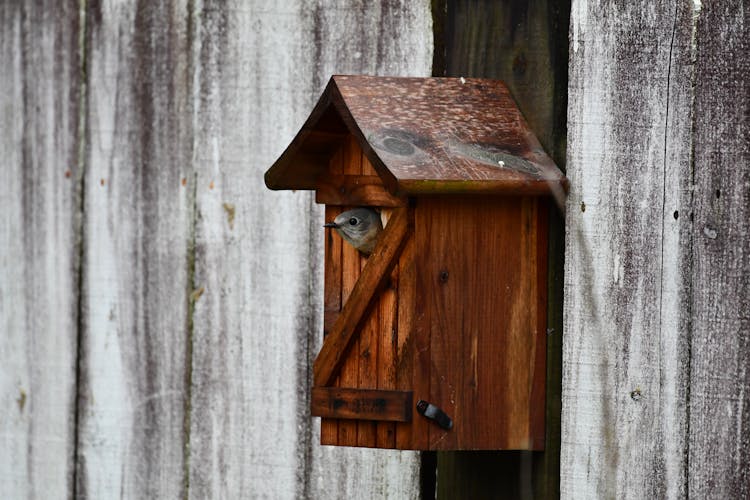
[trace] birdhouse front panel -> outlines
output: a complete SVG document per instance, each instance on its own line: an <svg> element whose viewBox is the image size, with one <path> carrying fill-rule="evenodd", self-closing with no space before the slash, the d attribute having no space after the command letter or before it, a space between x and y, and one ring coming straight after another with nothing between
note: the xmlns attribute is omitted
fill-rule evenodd
<svg viewBox="0 0 750 500"><path fill-rule="evenodd" d="M404 226L400 240L392 242L392 259L380 267L380 276L368 277L372 291L361 306L361 316L342 329L335 326L370 260L332 231L325 232L325 276L324 335L349 336L338 358L323 357L316 361L316 376L320 363L335 364L323 378L316 377L312 403L313 413L322 416L321 435L322 444L409 449L542 449L544 436L544 400L546 301L546 203L535 197L425 197L394 207L373 206L380 211L387 233L395 212ZM346 141L331 159L330 170L344 176L368 175L372 168L355 141ZM440 410L453 424L448 430L415 409L420 400ZM354 206L344 199L326 206L327 222ZM357 183L339 181L338 189ZM372 200L362 197L356 206Z"/></svg>
<svg viewBox="0 0 750 500"><path fill-rule="evenodd" d="M550 200L561 202L568 182L546 155L500 81L466 79L351 77L333 77L310 117L279 160L265 173L266 184L273 189L315 189L317 202L326 206L323 345L314 363L311 414L321 417L322 444L421 450L543 449L545 408L548 214Z"/></svg>

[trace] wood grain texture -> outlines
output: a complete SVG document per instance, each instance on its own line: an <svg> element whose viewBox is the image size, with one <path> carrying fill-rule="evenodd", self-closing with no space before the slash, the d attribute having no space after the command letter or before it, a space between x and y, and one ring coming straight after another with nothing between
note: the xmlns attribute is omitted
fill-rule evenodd
<svg viewBox="0 0 750 500"><path fill-rule="evenodd" d="M326 155L321 155L316 163L314 155L320 153L319 135L333 122L354 136L390 193L396 195L481 193L490 194L551 194L563 201L567 181L530 130L504 83L498 80L455 78L400 78L357 75L334 75L308 119L285 151L264 175L265 182L270 189L315 189L316 180L327 167ZM299 162L300 157L311 160Z"/></svg>
<svg viewBox="0 0 750 500"><path fill-rule="evenodd" d="M79 34L79 14L75 4L52 2L6 2L0 5L0 198L0 450L0 498L69 498L74 494L75 396L78 308L78 285L81 169L79 123L81 104Z"/></svg>
<svg viewBox="0 0 750 500"><path fill-rule="evenodd" d="M750 15L747 2L705 2L694 25L696 46L693 140L694 147L693 171L694 175L692 245L693 270L691 283L690 322L691 327L688 459L688 494L690 498L750 498L750 59Z"/></svg>
<svg viewBox="0 0 750 500"><path fill-rule="evenodd" d="M342 311L349 300L361 275L362 265L366 258L350 245L342 244ZM355 355L344 356L341 364L341 370L336 374L340 387L356 387L358 382L358 367L360 359L358 355L360 339L358 334L352 341L348 351ZM362 175L362 151L352 136L348 136L342 146L342 165L344 175ZM358 434L359 422L343 421L338 424L338 445L347 446L356 446L358 442ZM326 343L330 343L329 337L327 336L313 365L313 385L329 385L330 381L323 384L317 382L315 366L319 362L321 354L326 347ZM355 208L344 206L343 210ZM350 325L353 334L354 325ZM356 333L361 333L361 329Z"/></svg>
<svg viewBox="0 0 750 500"><path fill-rule="evenodd" d="M188 300L193 288L189 271L194 183L191 173L192 123L185 111L191 102L190 80L189 19L187 2L157 5L145 2L115 5L111 3L91 4L87 13L87 165L84 182L83 301L81 360L77 494L82 497L174 498L187 496L187 446L186 411L189 400L189 357Z"/></svg>
<svg viewBox="0 0 750 500"><path fill-rule="evenodd" d="M324 247L324 310L323 333L325 337L333 326L340 313L342 305L342 282L343 276L342 265L342 251L343 239L333 231L326 231ZM338 440L338 422L334 420L322 419L320 426L321 444L336 444ZM342 210L336 206L326 206L325 211L325 221L332 221ZM331 160L332 165L337 165L341 169L341 155L339 154ZM332 386L339 386L339 381L337 377Z"/></svg>
<svg viewBox="0 0 750 500"><path fill-rule="evenodd" d="M375 454L318 448L309 411L310 370L322 305L320 214L309 195L273 195L264 189L261 175L311 107L331 72L428 74L431 48L428 3L319 5L306 2L224 4L175 0L163 3L79 2L60 7L46 2L0 6L0 103L0 149L3 155L0 231L0 260L0 385L3 456L0 460L0 494L5 498L72 496L79 498L267 497L272 498L374 498L418 496L418 460L414 454ZM80 355L76 394L76 352Z"/></svg>
<svg viewBox="0 0 750 500"><path fill-rule="evenodd" d="M386 390L331 387L315 387L312 390L311 409L312 415L338 419L350 419L395 422L409 422L412 417L412 392ZM360 429L358 446L375 446L374 436L363 436Z"/></svg>
<svg viewBox="0 0 750 500"><path fill-rule="evenodd" d="M432 71L435 76L498 78L505 82L529 125L548 154L563 171L565 163L567 101L569 0L518 2L506 0L449 0L442 2L433 0L436 38L436 60ZM464 496L475 498L559 498L560 401L562 344L562 328L563 220L557 208L552 208L550 230L550 260L548 280L549 294L547 351L547 384L544 452L517 452L438 453L438 497ZM437 47L442 40L444 51L440 54Z"/></svg>
<svg viewBox="0 0 750 500"><path fill-rule="evenodd" d="M430 56L429 5L421 1L403 5L359 1L340 3L290 1L273 5L259 1L221 3L194 1L192 41L195 105L189 119L197 125L193 161L197 174L195 288L206 287L195 308L191 411L190 492L193 498L223 497L310 498L410 498L418 496L416 455L319 446L319 423L310 414L311 363L322 342L323 292L323 214L310 193L273 193L264 187L262 174L287 145L314 104L331 73L428 73ZM234 206L233 227L223 204Z"/></svg>
<svg viewBox="0 0 750 500"><path fill-rule="evenodd" d="M424 294L418 293L417 282L417 260L415 239L411 236L406 243L399 262L398 313L397 370L397 388L401 390L412 390L416 395L429 394L430 388L430 342L429 331L425 326L421 316L417 316L417 310L423 310ZM401 449L428 449L430 423L426 419L415 418L410 425L396 424L396 444Z"/></svg>
<svg viewBox="0 0 750 500"><path fill-rule="evenodd" d="M326 175L320 177L317 181L315 189L316 203L331 205L342 205L355 206L364 205L385 207L390 206L404 206L405 199L393 196L386 190L380 178L375 175L345 176L336 176Z"/></svg>
<svg viewBox="0 0 750 500"><path fill-rule="evenodd" d="M432 49L429 3L423 0L408 3L388 2L371 2L357 0L335 8L321 4L307 8L312 10L308 32L314 35L311 45L315 52L315 70L309 73L313 76L309 105L313 105L331 74L380 74L425 76L429 74ZM379 451L315 446L312 450L313 458L310 473L310 497L357 498L413 498L418 496L419 459L417 454L395 451ZM279 141L280 148L287 144L311 108L307 107L299 117L299 121L290 128L288 138ZM320 344L314 341L310 348L310 355L314 356ZM319 227L314 234L319 237Z"/></svg>
<svg viewBox="0 0 750 500"><path fill-rule="evenodd" d="M748 448L742 432L748 425L744 392L748 351L741 332L747 305L747 169L737 167L747 159L747 91L747 24L739 4L701 7L700 2L652 2L650 12L635 6L615 11L616 5L576 2L572 13L568 169L571 185L567 220L563 424L561 491L565 498L694 498L747 497Z"/></svg>
<svg viewBox="0 0 750 500"><path fill-rule="evenodd" d="M379 330L377 339L378 343L377 380L377 388L385 390L395 390L397 386L397 377L396 368L398 360L397 356L398 330L398 299L399 263L397 263L380 295L378 304ZM395 448L396 427L394 423L378 422L376 432L377 436L375 446L383 448ZM387 224L393 211L386 209L381 212L381 217Z"/></svg>
<svg viewBox="0 0 750 500"><path fill-rule="evenodd" d="M342 311L336 323L325 339L314 365L314 381L317 386L327 386L336 375L352 342L356 339L357 327L363 319L363 315L381 287L389 277L391 271L397 260L408 230L407 208L394 209L394 214L380 236L377 244L361 273L356 278L352 290L345 299ZM352 367L351 371L358 374L358 369ZM342 375L349 369L348 365L342 371ZM348 274L344 268L344 282Z"/></svg>
<svg viewBox="0 0 750 500"><path fill-rule="evenodd" d="M417 288L424 296L415 312L430 337L430 394L415 392L415 400L423 399L441 408L454 422L453 429L446 431L434 425L429 426L429 449L531 449L543 447L543 409L533 406L543 407L545 374L543 354L546 340L546 304L541 304L537 267L539 259L546 260L546 245L538 245L538 236L546 241L546 226L539 231L539 200L532 198L462 198L443 197L419 199L415 211L415 250L417 257Z"/></svg>

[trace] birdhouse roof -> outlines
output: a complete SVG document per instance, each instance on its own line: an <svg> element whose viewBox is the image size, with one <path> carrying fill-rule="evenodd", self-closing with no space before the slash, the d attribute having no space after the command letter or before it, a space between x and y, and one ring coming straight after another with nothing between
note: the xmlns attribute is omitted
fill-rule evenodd
<svg viewBox="0 0 750 500"><path fill-rule="evenodd" d="M315 189L318 176L325 175L330 158L350 134L354 137L390 193L396 195L468 193L525 194L537 195L559 193L567 188L567 180L544 150L528 126L505 85L501 81L469 78L409 78L358 76L333 76L308 119L286 150L265 174L266 185L272 189Z"/></svg>

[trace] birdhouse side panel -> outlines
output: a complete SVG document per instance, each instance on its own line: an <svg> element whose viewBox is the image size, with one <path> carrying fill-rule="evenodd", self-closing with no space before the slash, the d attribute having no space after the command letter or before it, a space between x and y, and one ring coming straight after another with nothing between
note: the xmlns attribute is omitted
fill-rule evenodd
<svg viewBox="0 0 750 500"><path fill-rule="evenodd" d="M454 427L447 431L435 425L429 427L429 449L538 449L543 440L546 302L546 288L540 275L539 262L546 261L546 229L538 198L444 198L420 199L415 210L416 249L418 256L417 286L421 292L417 304L418 329L423 328L429 331L430 347L430 385L428 398L415 392L414 399L425 399L441 409L453 419Z"/></svg>

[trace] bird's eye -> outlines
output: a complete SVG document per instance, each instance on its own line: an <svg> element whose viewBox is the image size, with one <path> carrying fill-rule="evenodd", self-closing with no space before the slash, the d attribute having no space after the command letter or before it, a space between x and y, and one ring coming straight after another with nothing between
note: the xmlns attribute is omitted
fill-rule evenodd
<svg viewBox="0 0 750 500"><path fill-rule="evenodd" d="M353 226L358 224L358 219L354 217L353 217L348 220L349 224Z"/></svg>

